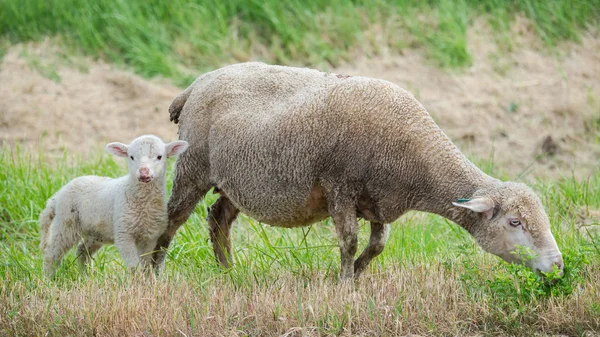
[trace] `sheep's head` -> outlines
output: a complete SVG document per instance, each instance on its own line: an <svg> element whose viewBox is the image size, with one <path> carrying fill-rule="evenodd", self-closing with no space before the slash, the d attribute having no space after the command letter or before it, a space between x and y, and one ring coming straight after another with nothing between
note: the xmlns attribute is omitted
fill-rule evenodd
<svg viewBox="0 0 600 337"><path fill-rule="evenodd" d="M142 183L146 183L150 182L156 177L164 177L166 170L166 159L169 157L179 155L187 149L188 145L187 141L176 141L166 144L158 137L151 135L145 135L134 139L129 146L118 142L110 143L106 146L107 151L117 156L128 158L128 165L130 175Z"/></svg>
<svg viewBox="0 0 600 337"><path fill-rule="evenodd" d="M496 255L508 262L519 262L524 263L535 271L550 272L556 266L562 272L563 262L561 253L551 232L549 219L537 195L525 184L505 182L491 188L478 191L469 199L460 200L453 202L454 206L466 208L479 214L470 231L483 249L488 252Z"/></svg>

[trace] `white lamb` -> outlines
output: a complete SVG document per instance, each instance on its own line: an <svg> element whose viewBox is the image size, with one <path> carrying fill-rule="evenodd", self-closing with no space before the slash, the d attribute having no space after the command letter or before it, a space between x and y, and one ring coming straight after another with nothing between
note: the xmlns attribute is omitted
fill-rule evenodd
<svg viewBox="0 0 600 337"><path fill-rule="evenodd" d="M135 139L128 145L116 142L108 144L105 149L114 155L128 158L129 174L116 179L96 176L83 176L72 180L50 198L40 216L41 237L40 246L43 253L44 271L48 277L52 277L64 254L79 241L77 254L80 263L83 268L94 253L105 244L115 243L126 265L130 268L149 264L151 257L150 252L154 249L158 237L165 231L167 224L166 195L166 158L180 154L188 148L187 141L175 141L165 145L159 137L151 135L144 135Z"/></svg>

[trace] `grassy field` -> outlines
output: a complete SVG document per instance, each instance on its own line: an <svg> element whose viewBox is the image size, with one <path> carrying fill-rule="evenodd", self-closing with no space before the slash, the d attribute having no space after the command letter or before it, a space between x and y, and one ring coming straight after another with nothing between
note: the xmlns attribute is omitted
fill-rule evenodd
<svg viewBox="0 0 600 337"><path fill-rule="evenodd" d="M0 0L0 38L10 42L37 40L56 36L75 51L133 67L135 71L146 76L160 75L175 79L178 84L189 84L192 79L189 75L217 67L225 63L260 59L279 64L303 64L323 67L348 61L356 55L375 55L390 47L395 53L407 48L422 47L433 61L443 67L463 67L471 64L466 35L468 25L477 18L484 17L498 33L498 42L509 52L512 47L508 32L516 15L527 17L536 33L546 45L553 46L563 40L577 40L586 28L597 29L600 19L600 2L596 0L556 0L548 1L526 0L484 0L472 1L434 0L426 1L404 0L354 1L347 0L239 1L190 1L178 0L168 1L118 0L114 1L36 0L23 1Z"/></svg>
<svg viewBox="0 0 600 337"><path fill-rule="evenodd" d="M235 267L222 271L214 261L205 220L207 208L216 198L209 194L179 233L169 253L165 271L155 279L127 273L113 245L100 250L88 274L79 271L73 250L64 259L55 281L43 278L37 219L46 199L71 178L86 174L117 176L127 173L125 164L99 152L96 159L85 162L69 158L50 165L41 153L30 154L4 147L0 156L0 336L130 335L239 336L288 335L401 335L412 333L427 335L501 335L566 334L572 336L600 330L600 243L597 220L581 227L585 214L600 208L600 170L584 182L567 179L554 182L538 182L535 186L546 206L557 241L565 256L565 277L549 282L519 265L509 265L490 255L482 252L466 232L456 225L437 216L420 213L409 213L393 224L390 240L383 254L374 261L359 283L353 286L338 283L339 259L335 230L329 220L307 228L289 229L273 228L241 215L233 231ZM368 226L362 223L359 243L364 247L368 237Z"/></svg>
<svg viewBox="0 0 600 337"><path fill-rule="evenodd" d="M339 253L335 231L330 219L306 228L284 229L271 227L241 215L232 229L235 266L223 271L214 260L205 217L216 196L209 193L177 235L169 252L164 272L155 277L128 274L114 245L105 247L96 256L87 274L78 269L73 250L65 257L54 281L43 278L38 219L46 200L70 179L89 173L116 177L126 173L126 164L97 149L97 157L83 160L70 153L61 159L47 158L42 150L31 153L4 145L0 150L0 336L300 336L361 335L365 336L432 335L524 336L545 335L591 336L600 332L600 168L584 179L539 180L532 184L546 206L554 234L565 258L565 276L540 276L519 265L510 265L481 250L464 229L436 215L410 212L393 224L390 239L382 255L375 259L357 284L339 283ZM512 52L511 30L518 15L523 17L550 52L564 40L577 40L588 31L597 34L600 21L600 0L538 0L417 1L413 0L201 1L148 1L0 0L0 54L14 43L52 39L69 55L87 55L116 63L145 76L164 76L183 86L199 73L227 63L258 59L273 63L310 65L325 68L351 61L356 55L375 56L390 48L394 54L408 48L419 48L438 66L450 69L468 67L472 62L468 47L467 28L481 18L488 21L503 52ZM494 163L474 159L486 172L508 179ZM361 222L359 250L367 244L369 231L367 222ZM170 192L173 160L167 178Z"/></svg>

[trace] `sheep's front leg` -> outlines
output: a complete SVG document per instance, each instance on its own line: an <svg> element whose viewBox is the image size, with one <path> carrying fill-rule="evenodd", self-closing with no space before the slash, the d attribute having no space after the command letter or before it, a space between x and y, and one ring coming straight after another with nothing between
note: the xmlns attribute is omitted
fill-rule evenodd
<svg viewBox="0 0 600 337"><path fill-rule="evenodd" d="M383 224L375 222L371 222L371 232L369 242L365 249L354 263L354 275L357 279L360 275L374 258L378 256L383 250L385 246L387 240L389 236L390 224Z"/></svg>
<svg viewBox="0 0 600 337"><path fill-rule="evenodd" d="M357 249L357 227L356 212L354 207L344 207L334 206L333 209L332 216L338 237L338 242L340 250L341 260L341 269L340 276L342 280L347 280L353 278L354 274L354 259Z"/></svg>
<svg viewBox="0 0 600 337"><path fill-rule="evenodd" d="M194 210L196 205L208 191L212 187L207 176L209 171L206 160L202 160L205 156L203 147L191 146L187 151L180 155L177 160L172 192L167 204L168 214L168 226L164 233L158 239L153 254L152 263L156 271L163 265L166 251L180 226L185 222Z"/></svg>
<svg viewBox="0 0 600 337"><path fill-rule="evenodd" d="M144 267L148 267L152 266L154 248L155 248L157 240L150 240L150 241L139 243L137 246L138 254L140 258L140 262Z"/></svg>
<svg viewBox="0 0 600 337"><path fill-rule="evenodd" d="M136 245L135 240L131 235L124 233L117 233L115 240L115 245L118 249L121 256L124 261L126 266L130 269L137 267L140 263L140 257L138 253L138 249Z"/></svg>

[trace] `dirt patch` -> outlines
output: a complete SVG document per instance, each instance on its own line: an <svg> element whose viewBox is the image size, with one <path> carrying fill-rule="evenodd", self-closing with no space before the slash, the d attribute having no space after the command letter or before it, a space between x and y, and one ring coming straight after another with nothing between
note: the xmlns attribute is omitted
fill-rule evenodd
<svg viewBox="0 0 600 337"><path fill-rule="evenodd" d="M469 155L481 159L492 158L495 166L512 177L519 175L552 177L589 174L600 162L600 53L600 37L588 34L580 44L564 43L558 56L541 47L526 20L521 19L514 25L511 40L512 52L499 48L485 22L476 22L469 32L469 44L474 66L459 72L444 71L431 64L418 50L405 50L402 55L382 55L373 59L357 58L352 64L329 70L337 73L375 77L391 81L412 92L434 117L444 131ZM58 57L60 51L47 42L37 45L17 46L9 50L0 67L0 132L2 141L12 145L19 143L31 148L39 144L47 151L61 153L65 150L86 154L110 141L129 141L142 133L153 133L167 140L176 138L177 126L169 122L167 109L172 100L181 91L164 80L146 80L108 64L85 60L80 63Z"/></svg>
<svg viewBox="0 0 600 337"><path fill-rule="evenodd" d="M512 52L501 51L484 21L475 22L468 35L473 64L470 68L460 72L447 72L431 65L419 51L410 50L399 56L384 56L377 59L358 59L352 64L336 70L342 73L369 76L389 80L412 92L431 114L441 127L464 152L479 158L492 158L495 165L511 177L519 175L555 177L576 175L585 177L600 164L600 77L600 37L587 34L580 43L565 43L555 52L543 48L525 19L518 19L511 35Z"/></svg>
<svg viewBox="0 0 600 337"><path fill-rule="evenodd" d="M74 61L61 59L59 51L47 42L40 45L15 46L6 54L0 68L0 132L2 141L12 145L19 143L31 149L39 145L46 151L59 154L65 150L85 155L112 141L129 142L138 135L152 133L166 140L177 139L177 126L169 122L167 110L171 101L181 90L164 81L156 80L148 81L126 71L121 71L110 65L89 60Z"/></svg>

